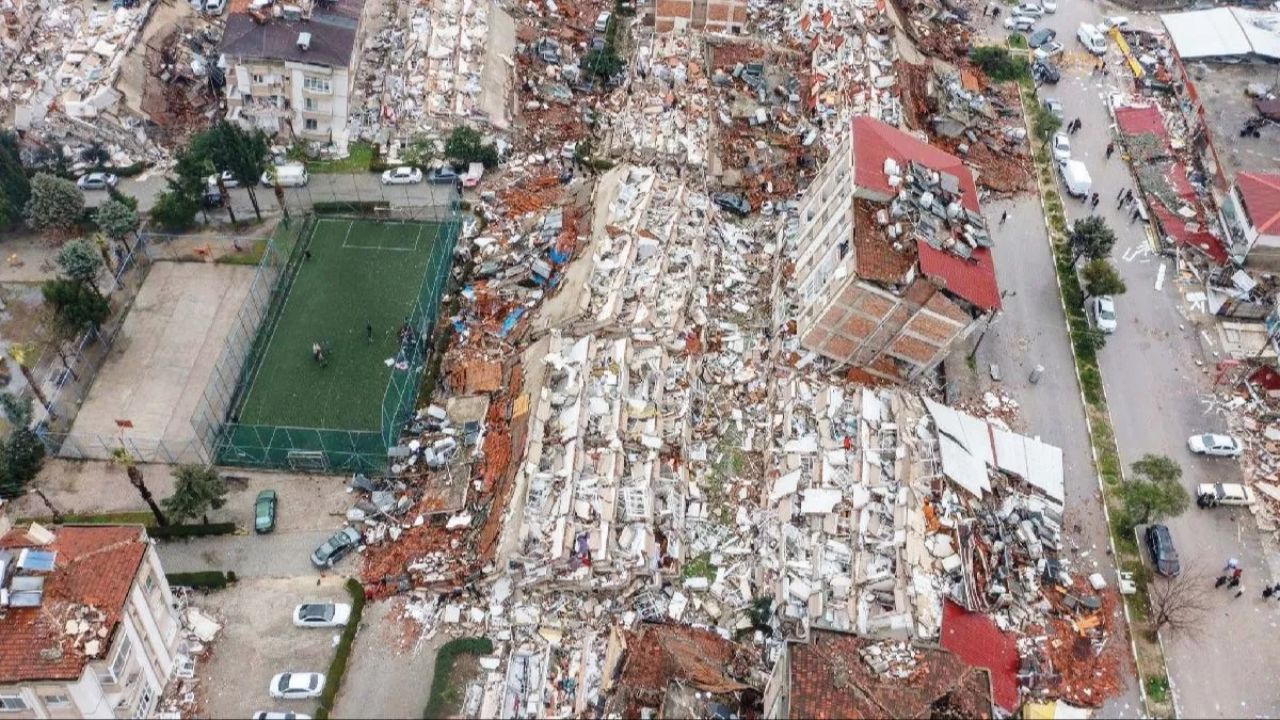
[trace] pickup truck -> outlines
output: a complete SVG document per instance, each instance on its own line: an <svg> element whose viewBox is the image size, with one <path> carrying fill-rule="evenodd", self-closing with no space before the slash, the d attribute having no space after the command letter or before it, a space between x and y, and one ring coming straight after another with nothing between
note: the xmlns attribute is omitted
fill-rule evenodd
<svg viewBox="0 0 1280 720"><path fill-rule="evenodd" d="M1215 483L1213 484L1199 484L1196 493L1196 503L1201 508L1208 508L1220 506L1247 506L1253 504L1255 499L1252 489L1241 484L1229 483Z"/></svg>

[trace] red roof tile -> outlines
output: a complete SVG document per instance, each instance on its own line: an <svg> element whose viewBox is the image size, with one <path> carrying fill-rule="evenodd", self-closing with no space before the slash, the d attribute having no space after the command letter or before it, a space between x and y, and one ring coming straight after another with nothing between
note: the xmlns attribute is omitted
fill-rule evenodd
<svg viewBox="0 0 1280 720"><path fill-rule="evenodd" d="M884 168L886 158L893 158L904 170L909 160L916 162L938 172L951 174L958 179L964 207L975 212L980 211L976 185L971 172L961 159L882 122L868 117L858 117L852 120L853 144L853 157L856 185L887 195L896 195L896 190L890 187Z"/></svg>
<svg viewBox="0 0 1280 720"><path fill-rule="evenodd" d="M1159 108L1153 105L1149 106L1121 107L1115 109L1115 115L1119 129L1122 133L1130 135L1152 134L1162 137L1168 137Z"/></svg>
<svg viewBox="0 0 1280 720"><path fill-rule="evenodd" d="M997 628L987 615L968 612L951 601L945 601L940 643L968 663L987 668L991 675L994 699L997 705L1011 712L1017 708L1019 697L1017 677L1019 657L1015 639Z"/></svg>
<svg viewBox="0 0 1280 720"><path fill-rule="evenodd" d="M984 310L998 310L1002 305L991 250L987 248L974 248L970 259L965 259L946 251L935 249L924 241L916 241L921 272L926 276L944 280L947 291Z"/></svg>
<svg viewBox="0 0 1280 720"><path fill-rule="evenodd" d="M787 716L819 720L839 718L925 718L936 716L982 718L991 717L990 685L985 671L967 664L953 653L937 648L914 646L918 663L910 677L900 678L875 673L859 656L859 649L876 641L844 633L814 630L810 643L790 643L790 705ZM943 712L943 704L951 712Z"/></svg>
<svg viewBox="0 0 1280 720"><path fill-rule="evenodd" d="M623 717L637 717L642 706L659 707L670 682L674 680L689 684L703 691L719 694L736 692L751 687L734 678L745 677L752 661L744 647L723 638L712 631L677 625L645 625L639 632L628 633L626 657L618 677L615 701Z"/></svg>
<svg viewBox="0 0 1280 720"><path fill-rule="evenodd" d="M916 262L916 255L910 243L903 243L901 249L896 249L893 242L875 222L875 209L868 201L854 201L854 219L853 240L856 262L856 272L859 277L876 282L891 284L902 283Z"/></svg>
<svg viewBox="0 0 1280 720"><path fill-rule="evenodd" d="M56 552L54 571L45 574L43 605L38 608L9 608L0 623L0 684L42 680L73 680L79 678L89 659L72 645L63 632L64 622L76 605L92 606L106 615L104 626L109 632L103 647L109 643L147 548L142 529L136 526L57 527L53 543L38 549ZM15 549L34 546L27 538L25 529L14 529L0 538L0 548ZM42 658L42 649L61 648L61 655L55 661Z"/></svg>
<svg viewBox="0 0 1280 720"><path fill-rule="evenodd" d="M1267 173L1241 172L1236 176L1236 185L1240 195L1248 209L1249 216L1254 226L1260 233L1271 235L1280 234L1280 175Z"/></svg>

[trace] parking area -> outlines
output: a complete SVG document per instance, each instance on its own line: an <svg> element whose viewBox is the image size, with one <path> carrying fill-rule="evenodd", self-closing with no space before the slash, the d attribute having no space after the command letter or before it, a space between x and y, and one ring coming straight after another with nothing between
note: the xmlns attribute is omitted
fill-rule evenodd
<svg viewBox="0 0 1280 720"><path fill-rule="evenodd" d="M334 717L365 717L398 718L420 717L427 704L437 651L451 637L440 632L421 642L416 642L414 622L403 617L404 600L400 597L365 605L363 626L355 641L350 663L335 705Z"/></svg>
<svg viewBox="0 0 1280 720"><path fill-rule="evenodd" d="M197 675L205 701L202 715L206 717L251 717L254 712L266 710L291 711L314 716L317 705L316 700L274 700L268 693L269 680L277 673L289 671L326 673L333 654L336 629L299 629L292 624L292 611L298 603L321 600L350 603L341 578L331 577L318 581L312 576L291 579L246 579L219 591L200 596L196 602L205 611L216 617L224 626L210 653L197 667Z"/></svg>

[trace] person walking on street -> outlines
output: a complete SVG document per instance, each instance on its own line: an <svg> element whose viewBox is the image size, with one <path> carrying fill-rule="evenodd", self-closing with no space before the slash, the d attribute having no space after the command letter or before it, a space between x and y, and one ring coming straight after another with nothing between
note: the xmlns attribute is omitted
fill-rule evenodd
<svg viewBox="0 0 1280 720"><path fill-rule="evenodd" d="M1130 223L1132 224L1138 218L1139 214L1138 208L1135 203L1135 206L1131 212L1130 217Z"/></svg>
<svg viewBox="0 0 1280 720"><path fill-rule="evenodd" d="M1113 154L1115 149L1114 142L1109 142L1106 147L1105 154L1107 161Z"/></svg>
<svg viewBox="0 0 1280 720"><path fill-rule="evenodd" d="M1238 558L1230 557L1227 562L1223 569L1224 573L1230 573L1239 567L1239 563Z"/></svg>
<svg viewBox="0 0 1280 720"><path fill-rule="evenodd" d="M1003 211L1000 220L1000 224L1002 225L1007 221L1008 215L1007 211Z"/></svg>
<svg viewBox="0 0 1280 720"><path fill-rule="evenodd" d="M1091 211L1096 208L1100 200L1098 192L1094 192L1091 197L1090 204Z"/></svg>
<svg viewBox="0 0 1280 720"><path fill-rule="evenodd" d="M1121 200L1127 191L1123 188L1121 188L1121 189L1117 194L1116 198L1117 200Z"/></svg>
<svg viewBox="0 0 1280 720"><path fill-rule="evenodd" d="M1126 202L1134 202L1134 196L1131 188L1125 191L1125 198Z"/></svg>
<svg viewBox="0 0 1280 720"><path fill-rule="evenodd" d="M373 337L373 329L371 323L367 322L366 324L367 342L372 343L374 338Z"/></svg>

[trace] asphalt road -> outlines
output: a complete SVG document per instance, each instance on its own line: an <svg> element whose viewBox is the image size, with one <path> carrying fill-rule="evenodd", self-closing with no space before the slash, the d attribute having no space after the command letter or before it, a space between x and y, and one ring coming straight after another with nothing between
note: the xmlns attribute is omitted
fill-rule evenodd
<svg viewBox="0 0 1280 720"><path fill-rule="evenodd" d="M376 173L353 174L312 174L306 187L285 189L286 205L292 210L303 210L317 202L336 201L388 201L392 207L446 206L454 194L451 186L425 184L384 186ZM160 173L147 173L136 178L121 179L118 189L123 193L137 198L141 209L145 211L152 207L158 195L166 189L165 177ZM240 219L252 217L253 211L247 188L231 188L232 209ZM258 186L256 193L261 210L268 215L280 212L273 189ZM86 192L86 200L89 205L96 205L108 196L105 192ZM211 221L229 220L226 209L208 212Z"/></svg>
<svg viewBox="0 0 1280 720"><path fill-rule="evenodd" d="M1072 139L1073 158L1085 161L1101 201L1096 211L1115 229L1119 239L1112 258L1126 282L1129 291L1117 299L1119 327L1099 356L1121 458L1126 467L1146 453L1169 455L1183 466L1183 483L1190 492L1200 482L1240 480L1240 470L1236 462L1195 457L1185 448L1188 435L1226 428L1222 418L1206 413L1202 398L1210 391L1212 359L1202 353L1197 320L1211 327L1211 321L1180 310L1179 275L1172 259L1155 254L1141 223L1131 224L1127 210L1116 211L1115 197L1122 189L1135 187L1131 172L1118 153L1107 161L1104 149L1113 136L1113 123L1104 98L1129 88L1129 76L1118 51L1113 46L1108 55L1108 76L1092 76L1086 63L1065 58L1062 82L1041 89L1041 95L1059 98L1067 109L1067 121L1079 116L1084 126ZM1275 716L1280 713L1280 692L1274 683L1280 656L1273 640L1280 614L1280 603L1263 601L1259 593L1266 582L1273 582L1251 515L1239 510L1200 511L1194 507L1168 522L1185 567L1215 577L1228 557L1239 557L1245 570L1243 597L1223 591L1209 596L1210 609L1197 636L1164 636L1177 705L1183 717ZM1055 28L1069 53L1081 51L1074 32L1079 23L1122 12L1142 27L1157 25L1155 18L1092 3L1067 2L1041 26ZM1065 199L1069 220L1089 215L1086 204Z"/></svg>

